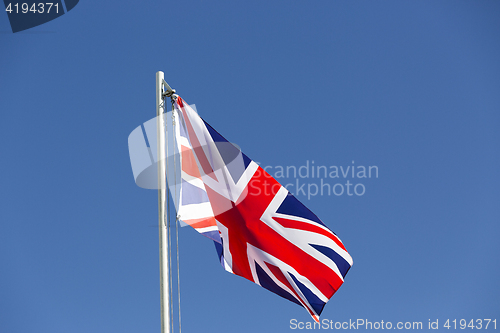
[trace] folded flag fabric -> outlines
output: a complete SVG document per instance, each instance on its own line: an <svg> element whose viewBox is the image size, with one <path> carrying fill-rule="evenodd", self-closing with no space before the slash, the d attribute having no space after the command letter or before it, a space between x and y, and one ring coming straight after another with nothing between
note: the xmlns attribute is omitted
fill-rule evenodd
<svg viewBox="0 0 500 333"><path fill-rule="evenodd" d="M177 97L174 106L175 133L177 146L181 159L181 184L178 205L178 218L215 242L221 265L229 272L243 277L307 309L310 315L317 321L325 305L342 284L345 276L353 262L340 239L321 220L264 170L223 137L207 123L181 98Z"/></svg>

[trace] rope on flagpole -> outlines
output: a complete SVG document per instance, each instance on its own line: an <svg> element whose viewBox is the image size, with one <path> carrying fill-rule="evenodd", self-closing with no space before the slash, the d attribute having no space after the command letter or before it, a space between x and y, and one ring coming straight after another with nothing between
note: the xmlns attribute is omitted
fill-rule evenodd
<svg viewBox="0 0 500 333"><path fill-rule="evenodd" d="M165 127L167 140L166 149L166 184L167 188L166 192L167 210L168 221L166 226L169 231L168 234L168 258L169 272L168 276L169 282L169 296L170 300L169 305L170 318L173 318L173 304L172 306L173 301L172 290L173 290L172 285L172 267L171 263L172 259L171 243L170 222L170 192L168 187L169 181L169 160L168 137L168 119L169 118L165 117ZM173 333L173 322L171 319L170 324L171 328L170 328ZM163 101L165 105L165 97Z"/></svg>
<svg viewBox="0 0 500 333"><path fill-rule="evenodd" d="M179 250L179 235L178 230L179 220L178 215L176 210L175 228L176 226L176 238L177 270L178 304L179 328L179 333L181 333L181 305L180 284L180 268L179 257L180 259ZM176 130L175 128L176 124L175 119L174 102L175 102L173 97L171 101L172 103L172 123L173 133L174 155L174 179L175 177L174 185L174 189L175 193L174 198L174 205L177 210L178 205L177 198L177 187L176 189L177 179L176 172L177 168L175 148L177 147L176 140Z"/></svg>
<svg viewBox="0 0 500 333"><path fill-rule="evenodd" d="M177 178L176 174L177 167L175 155L176 142L174 108L174 103L178 95L175 94L176 91L169 86L163 79L162 82L167 89L162 98L163 106L165 101L163 98L170 97L172 105L172 129L174 162L174 190L175 192L173 197L174 203L174 209L176 217L175 219L176 227L176 238L177 282L179 325L179 333L181 333L181 316L180 285L179 248L178 225L179 221L177 213ZM170 299L169 306L170 318L173 318L173 306L172 283L173 278L171 266L172 256L171 246L172 242L170 231L168 234L168 241L169 275L168 277L169 281ZM167 185L169 178L169 164L168 143L166 146L166 173ZM167 188L167 216L170 216L170 208L169 197L168 197L170 190ZM172 333L174 326L173 321L170 321L170 326ZM168 219L167 229L170 229L170 219ZM166 126L167 132L167 139L168 137L168 120Z"/></svg>

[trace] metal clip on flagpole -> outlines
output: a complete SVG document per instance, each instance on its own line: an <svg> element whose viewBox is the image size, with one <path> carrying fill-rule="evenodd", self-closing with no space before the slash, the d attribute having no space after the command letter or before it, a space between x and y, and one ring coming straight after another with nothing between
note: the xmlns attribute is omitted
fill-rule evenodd
<svg viewBox="0 0 500 333"><path fill-rule="evenodd" d="M164 79L162 79L162 83L165 88L165 91L162 96L165 97L170 97L173 103L177 98L179 96L176 94L176 90L171 88L168 84Z"/></svg>
<svg viewBox="0 0 500 333"><path fill-rule="evenodd" d="M167 145L166 138L166 128L165 105L163 101L164 97L172 97L175 92L164 80L164 74L161 70L156 73L156 102L157 124L157 146L158 176L158 197L159 219L159 238L160 276L161 320L161 333L171 333L171 316L169 268L168 227L168 215L165 211L165 207L167 202L166 161L166 149Z"/></svg>

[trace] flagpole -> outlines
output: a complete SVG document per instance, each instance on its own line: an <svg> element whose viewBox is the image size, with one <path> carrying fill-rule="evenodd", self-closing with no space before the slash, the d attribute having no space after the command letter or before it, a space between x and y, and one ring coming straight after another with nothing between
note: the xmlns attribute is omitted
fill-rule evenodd
<svg viewBox="0 0 500 333"><path fill-rule="evenodd" d="M170 309L170 291L168 245L168 215L165 211L165 207L167 198L166 175L166 124L165 122L166 118L164 114L165 108L165 104L163 101L164 94L163 90L164 74L161 70L156 73L156 102L157 124L157 144L158 178L158 199L159 221L159 248L160 270L160 290L161 312L161 333L170 333L171 324Z"/></svg>

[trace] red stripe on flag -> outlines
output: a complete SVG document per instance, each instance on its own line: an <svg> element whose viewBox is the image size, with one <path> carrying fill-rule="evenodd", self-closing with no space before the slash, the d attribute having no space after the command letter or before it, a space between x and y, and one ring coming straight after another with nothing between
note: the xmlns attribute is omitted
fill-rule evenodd
<svg viewBox="0 0 500 333"><path fill-rule="evenodd" d="M208 175L215 180L217 180L215 176L211 166L199 141L193 128L186 111L182 113L183 118L185 121L187 128L190 142L204 172L204 173Z"/></svg>
<svg viewBox="0 0 500 333"><path fill-rule="evenodd" d="M183 146L181 146L182 165L181 168L184 172L193 177L200 178L201 178L197 163L196 162L195 157L191 149L187 147Z"/></svg>
<svg viewBox="0 0 500 333"><path fill-rule="evenodd" d="M210 217L206 218L202 218L196 219L184 220L182 221L194 228L204 228L213 226L217 226L216 221L214 217Z"/></svg>

